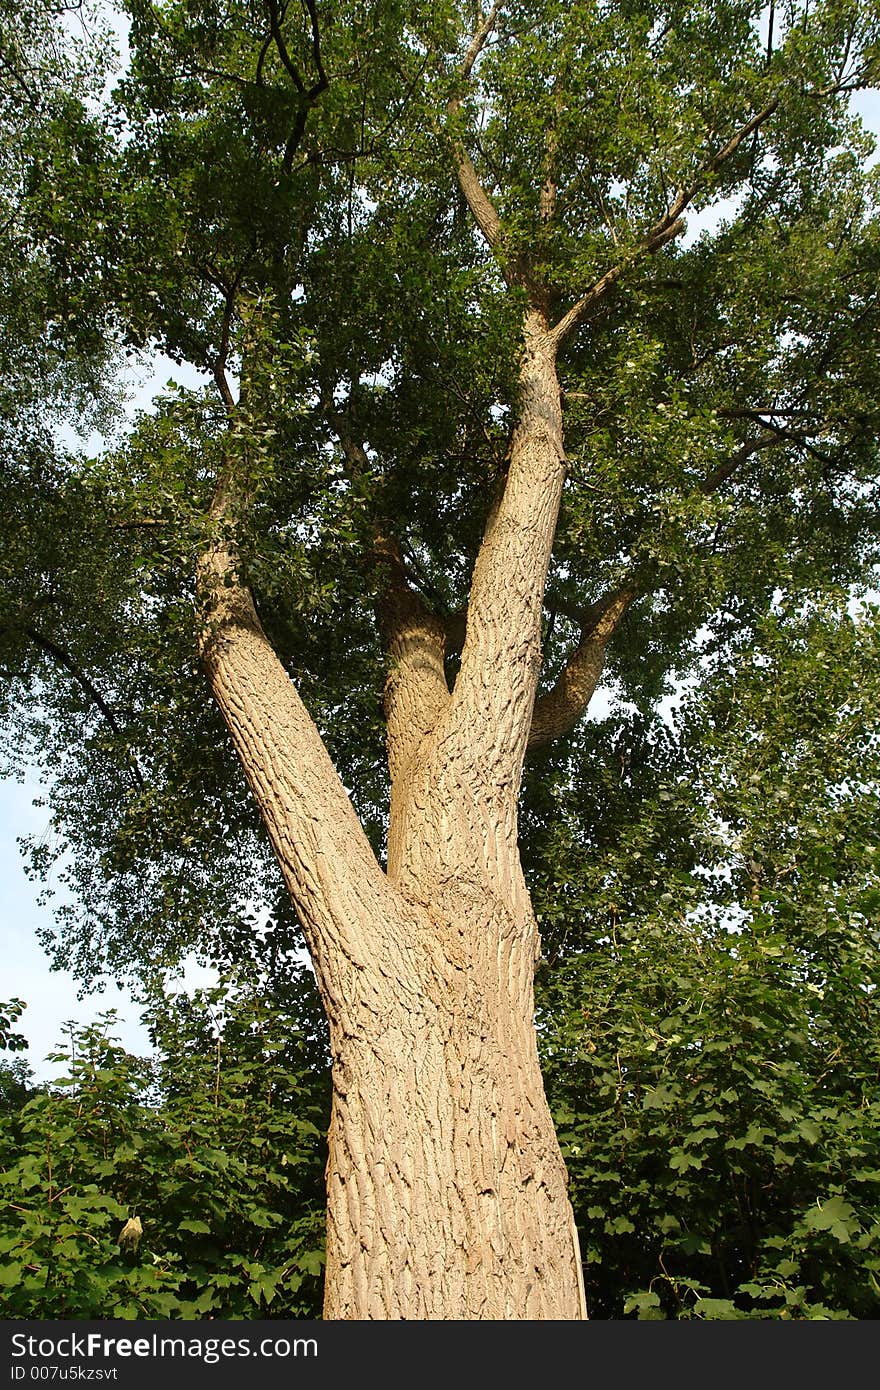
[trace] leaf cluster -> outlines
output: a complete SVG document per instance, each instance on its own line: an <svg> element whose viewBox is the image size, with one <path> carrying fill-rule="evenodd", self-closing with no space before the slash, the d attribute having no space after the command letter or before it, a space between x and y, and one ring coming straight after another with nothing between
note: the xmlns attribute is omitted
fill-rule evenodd
<svg viewBox="0 0 880 1390"><path fill-rule="evenodd" d="M152 1062L126 1054L114 1039L112 1011L91 1027L69 1028L65 1049L54 1059L66 1067L59 1079L22 1095L5 1088L0 1125L0 1278L7 1315L30 1318L262 1318L316 1316L323 1263L322 1134L327 1122L326 1070L315 1066L314 1043L252 993L240 988L234 996L223 990L154 1001L147 1015L159 1052ZM144 1231L137 1249L123 1248L118 1240L121 1225L137 1215Z"/></svg>
<svg viewBox="0 0 880 1390"><path fill-rule="evenodd" d="M850 616L840 602L809 610L782 610L764 624L761 643L721 664L701 691L683 698L675 723L689 728L675 758L676 733L626 741L627 755L591 794L603 804L592 809L581 788L554 787L565 825L541 849L546 875L539 892L545 960L538 973L540 1027L547 1085L571 1177L593 1315L688 1318L867 1318L880 1308L880 1228L876 1223L880 1116L877 1104L880 949L877 920L878 658L876 611Z"/></svg>

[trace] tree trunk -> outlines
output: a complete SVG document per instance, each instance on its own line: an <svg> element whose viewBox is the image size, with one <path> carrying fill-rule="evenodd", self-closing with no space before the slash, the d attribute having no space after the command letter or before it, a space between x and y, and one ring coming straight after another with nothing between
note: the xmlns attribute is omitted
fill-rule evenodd
<svg viewBox="0 0 880 1390"><path fill-rule="evenodd" d="M262 815L307 939L329 1023L333 1065L333 1103L327 1172L328 1230L325 1317L352 1319L577 1319L586 1316L577 1236L566 1191L567 1178L543 1090L533 1019L533 974L540 941L517 849L517 801L538 676L543 589L564 476L560 404L553 343L540 312L527 313L520 377L522 401L504 494L490 519L474 572L460 675L451 694L444 676L444 628L408 589L398 549L386 538L390 593L381 622L390 662L385 698L391 790L388 870L380 868L315 727L263 631L228 539L215 541L199 563L202 662ZM229 523L228 506L219 487L214 514Z"/></svg>
<svg viewBox="0 0 880 1390"><path fill-rule="evenodd" d="M253 621L226 625L206 643L204 662L235 742L248 758L249 776L309 941L330 1026L334 1103L328 1144L326 1319L577 1319L585 1316L577 1236L566 1192L567 1178L543 1090L533 1019L533 974L539 936L519 875L503 875L494 891L477 865L486 847L480 835L466 869L438 866L433 881L399 887L379 871L355 820L327 793L327 767L314 779L303 751L308 716ZM435 845L451 843L423 820L422 827ZM501 824L488 842L503 845L509 840ZM311 788L308 815L302 814L303 786ZM323 747L312 725L316 757ZM318 870L305 872L306 854Z"/></svg>
<svg viewBox="0 0 880 1390"><path fill-rule="evenodd" d="M532 1017L533 941L523 940L505 913L463 893L455 917L400 900L396 930L406 945L393 972L365 971L333 1032L334 1098L328 1167L328 1236L325 1317L397 1319L575 1319L585 1316L577 1239L566 1191L567 1178L543 1092Z"/></svg>

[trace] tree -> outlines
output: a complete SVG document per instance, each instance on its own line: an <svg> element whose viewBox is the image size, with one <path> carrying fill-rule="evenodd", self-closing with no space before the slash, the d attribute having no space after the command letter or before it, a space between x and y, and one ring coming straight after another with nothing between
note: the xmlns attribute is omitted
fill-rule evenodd
<svg viewBox="0 0 880 1390"><path fill-rule="evenodd" d="M52 766L55 818L78 901L54 950L83 973L164 967L194 942L214 957L288 952L302 930L328 1017L334 1083L329 1140L326 1317L580 1318L585 1312L580 1256L563 1163L540 1078L532 981L541 946L520 852L520 795L526 758L573 778L578 725L604 672L643 713L708 650L748 641L775 601L866 582L876 537L878 233L868 141L846 106L849 93L877 79L877 12L853 3L768 11L734 0L715 5L554 3L323 5L130 3L130 67L105 105L69 95L28 164L20 196L27 260L44 273L46 323L88 328L102 344L157 347L206 374L205 390L171 392L100 460L63 459L48 479L16 478L32 506L5 602L11 709ZM688 245L687 218L717 204L725 219ZM540 778L530 777L523 850L540 815Z"/></svg>

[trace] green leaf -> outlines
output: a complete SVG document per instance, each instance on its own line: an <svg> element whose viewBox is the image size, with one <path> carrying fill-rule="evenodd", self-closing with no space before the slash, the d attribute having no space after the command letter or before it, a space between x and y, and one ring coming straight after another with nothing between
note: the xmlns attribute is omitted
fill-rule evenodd
<svg viewBox="0 0 880 1390"><path fill-rule="evenodd" d="M734 1320L741 1319L743 1315L736 1307L731 1299L701 1297L694 1303L694 1315L700 1318L719 1320Z"/></svg>
<svg viewBox="0 0 880 1390"><path fill-rule="evenodd" d="M860 1223L852 1206L840 1196L834 1196L807 1212L804 1217L804 1223L808 1229L816 1231L828 1231L842 1244L848 1243L853 1235L861 1229Z"/></svg>
<svg viewBox="0 0 880 1390"><path fill-rule="evenodd" d="M654 1292L647 1289L628 1296L624 1301L623 1310L625 1314L636 1312L640 1320L657 1320L665 1317L661 1309L660 1297Z"/></svg>

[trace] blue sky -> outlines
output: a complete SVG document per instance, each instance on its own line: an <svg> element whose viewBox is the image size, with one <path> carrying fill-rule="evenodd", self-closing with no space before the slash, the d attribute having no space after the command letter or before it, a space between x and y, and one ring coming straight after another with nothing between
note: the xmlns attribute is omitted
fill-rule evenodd
<svg viewBox="0 0 880 1390"><path fill-rule="evenodd" d="M129 999L112 986L105 996L77 1000L77 987L67 972L52 972L36 937L36 928L51 921L51 909L38 903L40 886L27 879L17 841L20 835L45 834L49 812L31 805L40 790L33 775L24 786L11 781L0 782L0 882L3 891L0 906L0 941L2 948L0 999L19 997L29 1004L17 1027L31 1043L27 1059L37 1075L49 1075L52 1069L42 1065L42 1058L60 1042L64 1020L91 1021L102 1008L118 1007L127 1015L123 1041L134 1051L147 1050L147 1039Z"/></svg>
<svg viewBox="0 0 880 1390"><path fill-rule="evenodd" d="M77 998L78 985L67 972L51 970L35 935L39 926L51 924L52 908L38 903L41 887L27 879L17 841L20 836L34 834L41 836L47 831L48 811L32 806L40 792L36 769L24 784L0 781L0 1001L19 996L29 1005L17 1027L29 1040L28 1060L37 1077L51 1076L54 1069L44 1062L47 1053L55 1049L62 1037L63 1024L68 1020L91 1021L103 1010L113 1007L120 1013L119 1036L132 1051L148 1051L148 1039L139 1022L139 1008L111 982L104 994ZM152 371L133 394L132 407L146 404L172 374L172 363L158 358ZM880 139L880 92L870 91L853 97L853 106ZM200 979L197 971L187 978L195 982Z"/></svg>

